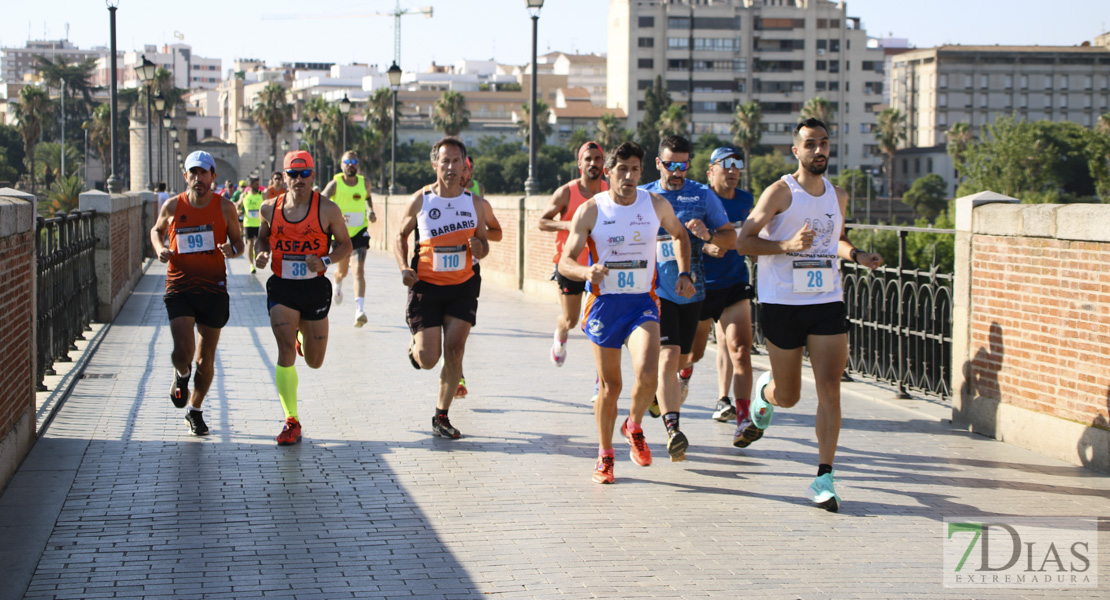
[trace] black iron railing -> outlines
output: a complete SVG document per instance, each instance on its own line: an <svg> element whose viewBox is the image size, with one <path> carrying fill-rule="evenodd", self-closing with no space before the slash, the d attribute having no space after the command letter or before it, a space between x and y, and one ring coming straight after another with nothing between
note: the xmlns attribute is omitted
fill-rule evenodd
<svg viewBox="0 0 1110 600"><path fill-rule="evenodd" d="M44 376L56 374L53 368L54 362L70 362L69 351L76 350L75 340L84 339L83 332L88 331L97 309L97 283L94 258L96 240L93 230L94 211L74 211L68 214L60 213L50 220L38 216L36 230L37 281L37 389L45 391Z"/></svg>
<svg viewBox="0 0 1110 600"><path fill-rule="evenodd" d="M896 385L900 396L911 390L948 400L953 395L950 386L952 367L952 273L939 273L935 263L928 271L908 265L906 249L907 234L917 233L954 235L955 230L924 228L848 224L848 230L894 231L898 239L898 257L886 257L887 264L873 271L854 263L842 261L840 267L845 300L849 321L849 372ZM757 300L752 303L756 345L765 346L759 319L761 311ZM756 281L757 269L752 268L752 282Z"/></svg>

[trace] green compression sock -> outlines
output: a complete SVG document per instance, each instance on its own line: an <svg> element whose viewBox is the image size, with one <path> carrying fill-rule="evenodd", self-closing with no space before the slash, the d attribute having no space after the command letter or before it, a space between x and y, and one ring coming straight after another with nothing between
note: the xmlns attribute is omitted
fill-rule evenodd
<svg viewBox="0 0 1110 600"><path fill-rule="evenodd" d="M298 419L297 406L297 400L298 378L295 366L284 367L276 366L275 378L278 390L280 400L284 410L286 418L292 417Z"/></svg>

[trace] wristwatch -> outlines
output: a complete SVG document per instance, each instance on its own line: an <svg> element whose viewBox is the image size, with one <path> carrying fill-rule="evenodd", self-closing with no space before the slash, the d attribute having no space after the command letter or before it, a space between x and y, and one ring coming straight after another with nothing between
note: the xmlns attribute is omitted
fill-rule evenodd
<svg viewBox="0 0 1110 600"><path fill-rule="evenodd" d="M854 248L850 251L850 259L854 262L858 262L857 259L858 249Z"/></svg>
<svg viewBox="0 0 1110 600"><path fill-rule="evenodd" d="M326 255L320 258L326 268L330 266L331 266L332 262L329 256Z"/></svg>
<svg viewBox="0 0 1110 600"><path fill-rule="evenodd" d="M687 271L683 271L685 272L680 272L677 277L687 276L691 281L692 282L694 281L691 273Z"/></svg>

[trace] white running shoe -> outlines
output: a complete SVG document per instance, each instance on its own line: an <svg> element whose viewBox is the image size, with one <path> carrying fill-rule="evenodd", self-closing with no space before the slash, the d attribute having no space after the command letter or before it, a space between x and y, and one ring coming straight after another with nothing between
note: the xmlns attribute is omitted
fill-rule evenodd
<svg viewBox="0 0 1110 600"><path fill-rule="evenodd" d="M558 368L564 365L567 353L565 344L560 344L554 341L551 350L551 360Z"/></svg>
<svg viewBox="0 0 1110 600"><path fill-rule="evenodd" d="M356 310L355 317L355 322L354 326L360 328L368 322L368 319L365 313L361 310Z"/></svg>

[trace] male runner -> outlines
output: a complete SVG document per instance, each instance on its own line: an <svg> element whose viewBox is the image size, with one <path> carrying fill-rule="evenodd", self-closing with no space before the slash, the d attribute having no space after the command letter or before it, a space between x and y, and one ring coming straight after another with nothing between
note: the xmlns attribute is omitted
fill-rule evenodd
<svg viewBox="0 0 1110 600"><path fill-rule="evenodd" d="M473 169L471 159L467 157L465 169L462 176L461 188L470 192L476 203L481 205L485 219L487 238L488 242L497 242L502 240L503 232L499 222L496 217L489 202L482 196L481 187L477 182L472 180ZM464 374L460 369L460 380L455 393L455 398L465 398L468 393ZM479 277L478 284L480 293L480 264L476 257L473 261L475 273Z"/></svg>
<svg viewBox="0 0 1110 600"><path fill-rule="evenodd" d="M371 196L370 182L358 174L359 164L357 153L348 150L342 157L342 172L338 174L327 184L322 193L337 204L343 213L355 256L355 292L356 298L355 327L362 327L368 320L364 310L364 301L366 285L365 276L365 260L369 243L369 237L366 222L375 223L376 219ZM334 302L339 305L342 301L342 281L347 275L350 263L350 257L345 257L337 262L335 277Z"/></svg>
<svg viewBox="0 0 1110 600"><path fill-rule="evenodd" d="M202 416L201 405L213 379L215 354L221 330L229 318L229 299L227 291L225 259L241 255L244 247L234 204L212 191L216 173L214 160L207 152L199 151L190 154L184 162L187 191L165 202L150 233L151 244L160 261L168 264L164 302L167 309L174 346L171 358L176 371L169 398L175 407L183 408L188 404L185 420L192 435L204 436L210 431ZM191 397L188 387L194 353L197 366ZM194 325L199 336L199 345L194 338Z"/></svg>
<svg viewBox="0 0 1110 600"><path fill-rule="evenodd" d="M549 206L539 220L539 230L556 232L555 275L560 292L561 312L557 320L550 360L560 368L566 359L566 344L569 330L577 324L581 309L582 294L586 283L572 280L560 274L558 267L570 229L570 222L579 206L587 200L610 188L602 176L605 159L604 149L596 142L588 141L578 149L578 166L581 174L579 178L561 186L555 192ZM579 265L587 265L587 252L583 251L576 257Z"/></svg>
<svg viewBox="0 0 1110 600"><path fill-rule="evenodd" d="M752 383L750 353L752 334L750 300L754 295L744 257L733 251L727 251L714 244L707 244L702 248L706 290L693 347L691 367L702 358L711 328L717 323L717 363L719 398L712 418L725 423L747 413ZM754 199L749 192L737 188L743 166L741 155L734 148L722 147L713 151L707 176L710 187L720 200L731 223L738 229L751 211ZM730 397L734 392L737 404L733 407Z"/></svg>
<svg viewBox="0 0 1110 600"><path fill-rule="evenodd" d="M315 174L312 156L306 151L291 151L284 156L283 166L289 191L274 199L268 200L262 205L256 266L263 269L272 256L272 274L266 284L268 310L278 350L275 380L286 419L282 430L276 439L278 445L293 445L301 440L302 430L297 409L298 378L295 367L296 355L301 354L310 368L316 369L322 365L327 347L329 324L327 318L331 302L331 283L324 275L329 265L351 254L351 244L342 212L336 204L311 189ZM335 241L330 252L328 246L329 234Z"/></svg>
<svg viewBox="0 0 1110 600"><path fill-rule="evenodd" d="M681 136L667 135L661 139L656 163L661 175L660 180L640 187L665 198L671 205L677 217L689 232L691 239L691 259L689 271L679 268L673 246L673 234L660 229L657 241L657 284L660 306L661 350L659 364L659 381L657 397L668 435L668 452L674 462L684 460L688 441L679 424L680 409L685 397L678 375L679 369L688 363L705 294L701 260L703 244L711 243L725 250L735 249L735 231L716 195L706 186L686 178L691 156L690 142ZM692 273L695 293L687 298L672 292L680 275Z"/></svg>
<svg viewBox="0 0 1110 600"><path fill-rule="evenodd" d="M284 181L284 174L280 171L274 172L270 181L270 185L265 190L267 200L272 199L285 194L286 188Z"/></svg>
<svg viewBox="0 0 1110 600"><path fill-rule="evenodd" d="M449 421L448 412L461 378L465 344L471 328L475 324L481 276L474 272L474 259L482 259L489 253L484 206L460 186L465 169L466 149L462 141L452 136L435 142L430 156L438 181L413 194L405 210L401 226L395 238L394 253L405 286L409 287L406 318L413 336L408 352L409 359L414 368L432 369L443 354L444 362L440 375L436 412L432 422L433 434L456 440L462 435ZM415 248L409 263L408 237L415 231Z"/></svg>
<svg viewBox="0 0 1110 600"><path fill-rule="evenodd" d="M829 140L827 128L819 119L807 118L794 127L792 151L800 163L797 171L768 186L739 233L740 253L758 256L758 295L762 307L761 323L772 368L758 379L748 421L741 423L741 441L746 445L760 438L770 424L775 407L791 408L800 400L803 351L808 350L818 397L816 428L819 451L818 475L809 488L813 502L831 512L838 511L840 498L835 492L832 468L841 423L840 380L848 359L847 319L837 259L853 260L873 270L883 263L881 255L858 251L848 239L843 226L848 194L823 176L828 166Z"/></svg>
<svg viewBox="0 0 1110 600"><path fill-rule="evenodd" d="M256 273L255 258L255 242L257 238L261 222L260 215L260 210L264 200L264 196L260 186L260 179L256 176L251 176L248 186L244 188L240 197L239 205L243 216L243 223L246 241L246 254L250 264L250 273Z"/></svg>
<svg viewBox="0 0 1110 600"><path fill-rule="evenodd" d="M605 159L605 172L614 188L601 192L581 205L572 218L568 238L557 269L570 280L588 280L588 296L582 325L594 348L595 366L600 379L599 395L594 407L599 440L599 457L592 476L595 483L608 484L614 481L613 429L618 415L617 401L622 387L621 366L621 346L627 344L633 359L634 380L630 413L620 429L629 442L631 460L641 466L651 465L651 454L644 438L642 419L657 385L660 344L659 307L652 287L656 268L655 238L661 227L672 236L674 249L681 272L674 283L673 294L687 298L695 292L690 273L690 244L685 229L666 199L636 187L642 172L643 149L633 142L626 142L611 151ZM575 258L589 244L590 266L580 265Z"/></svg>
<svg viewBox="0 0 1110 600"><path fill-rule="evenodd" d="M470 158L467 157L466 165L467 169L464 179L461 185L462 189L469 191L476 197L484 197L484 187L480 183L473 179L473 164ZM491 239L490 241L496 241Z"/></svg>

